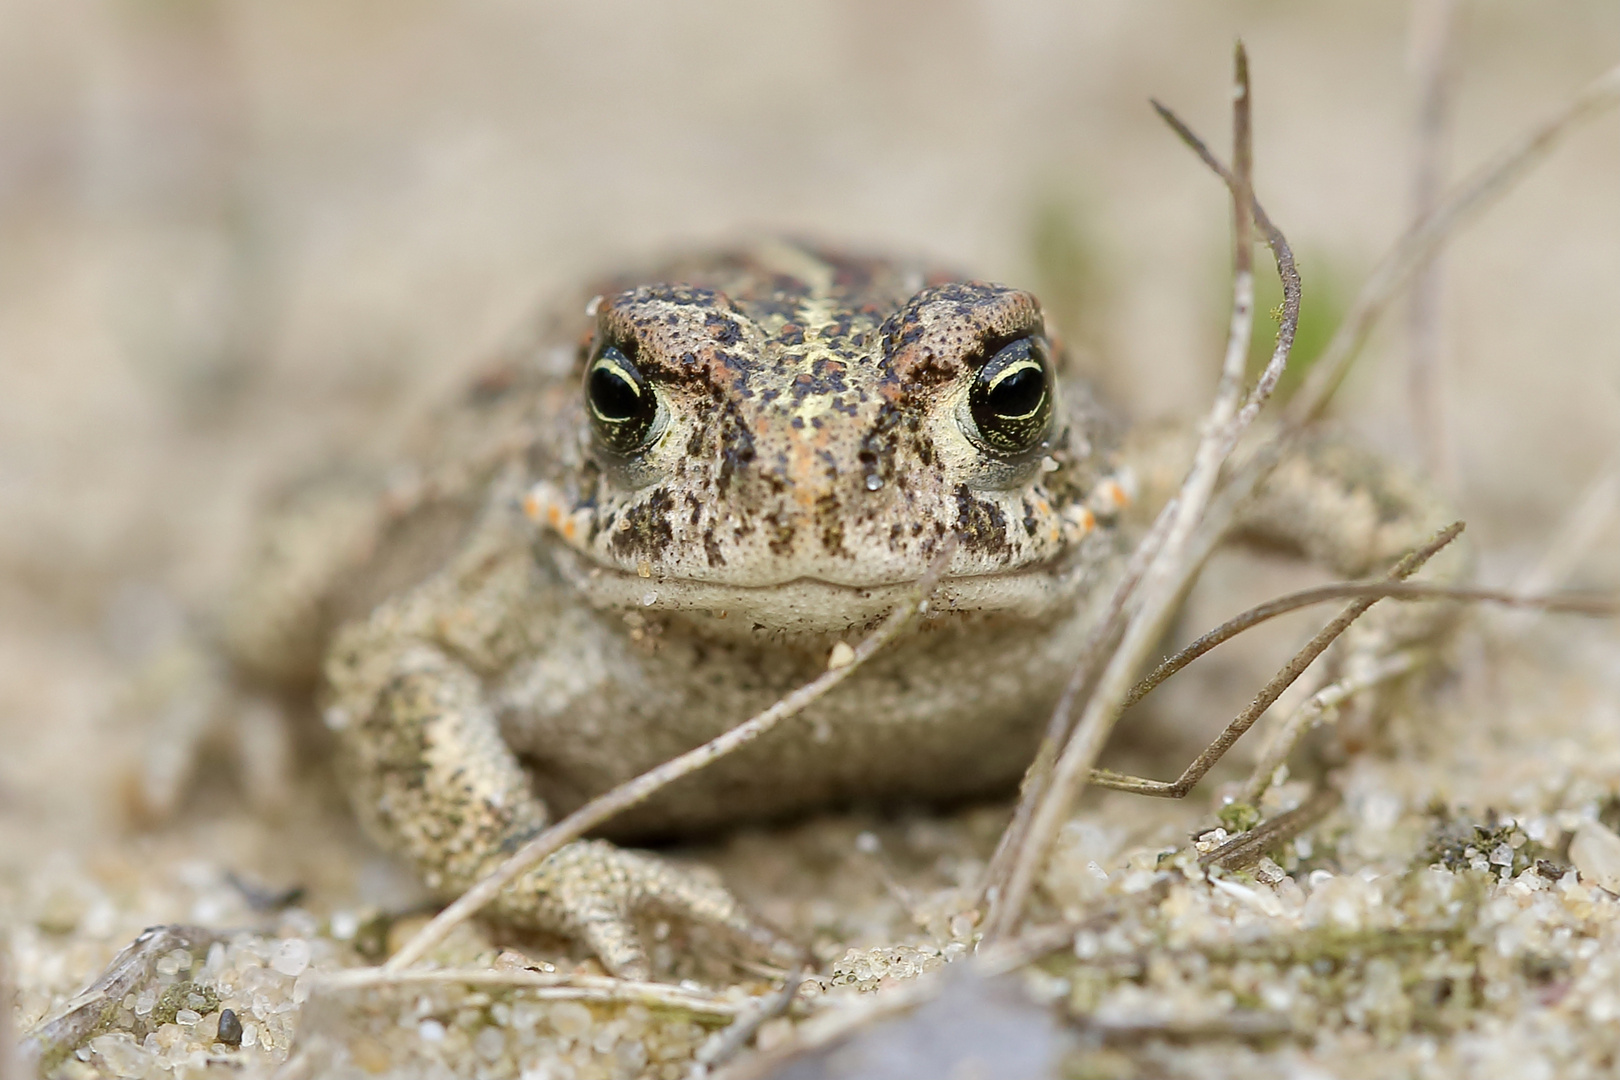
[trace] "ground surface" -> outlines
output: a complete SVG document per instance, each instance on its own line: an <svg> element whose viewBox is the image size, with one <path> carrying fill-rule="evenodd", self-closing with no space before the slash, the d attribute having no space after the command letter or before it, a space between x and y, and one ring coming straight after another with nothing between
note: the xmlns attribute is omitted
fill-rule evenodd
<svg viewBox="0 0 1620 1080"><path fill-rule="evenodd" d="M382 929L371 913L411 909L416 889L357 836L318 768L279 820L252 813L220 768L171 826L138 829L122 795L141 736L122 701L128 675L227 586L255 503L277 479L372 438L489 352L546 288L629 254L764 226L924 251L1003 280L1042 284L1109 392L1142 416L1185 416L1202 407L1223 323L1226 212L1218 189L1153 121L1144 98L1165 98L1213 138L1223 132L1229 42L1241 33L1255 62L1259 192L1302 254L1308 301L1342 303L1407 214L1411 109L1406 5L830 3L769 12L753 5L107 4L89 10L13 0L0 7L0 521L0 900L23 1027L66 1000L146 925L181 921L241 932L164 973L183 993L128 1003L130 1036L107 1035L63 1068L85 1075L163 1075L176 1059L202 1070L223 1007L239 1014L246 1050L219 1055L262 1072L284 1055L310 972L359 963ZM791 1074L880 1076L896 1045L949 1050L933 1033L990 1017L961 1054L1009 1044L1045 1046L1073 1075L1604 1075L1620 1045L1620 905L1567 850L1584 822L1612 819L1620 786L1620 643L1612 626L1486 617L1461 637L1452 669L1349 774L1346 806L1281 861L1285 879L1209 884L1158 858L1210 821L1207 796L1180 807L1092 797L1071 827L1049 881L1057 907L1111 914L1012 994L967 985L893 1038ZM1441 342L1447 489L1472 527L1487 582L1523 581L1620 444L1620 120L1583 131L1447 254ZM888 819L836 817L674 853L707 864L823 961L818 1000L891 983L965 952L972 928L940 914L990 849L1003 807ZM459 987L431 987L330 1001L299 1033L317 1063L375 1073L420 1055L507 1076L677 1075L729 1005L588 1004ZM1620 22L1611 4L1539 10L1463 4L1451 158L1455 176L1615 60ZM1122 736L1111 763L1169 775L1287 646L1297 624L1195 671ZM1398 312L1347 387L1342 418L1397 455L1415 457ZM1299 580L1293 570L1229 558L1187 619L1200 626ZM1620 526L1611 519L1572 567L1570 585L1620 584ZM573 971L558 942L496 942L466 934L444 959L490 965L506 944ZM249 894L298 885L304 898L277 912L254 911ZM666 950L675 973L721 989L719 973L691 967L674 937ZM1078 238L1054 251L1030 240L1036 222ZM782 1044L796 1021L779 1021L759 1041Z"/></svg>

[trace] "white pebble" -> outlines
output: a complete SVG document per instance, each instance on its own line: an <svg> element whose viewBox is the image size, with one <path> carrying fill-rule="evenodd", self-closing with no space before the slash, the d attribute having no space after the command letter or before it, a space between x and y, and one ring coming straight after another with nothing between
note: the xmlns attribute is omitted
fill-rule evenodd
<svg viewBox="0 0 1620 1080"><path fill-rule="evenodd" d="M551 1010L548 1018L554 1030L565 1038L577 1038L589 1029L595 1018L588 1007L578 1002L564 1001L559 1003Z"/></svg>
<svg viewBox="0 0 1620 1080"><path fill-rule="evenodd" d="M505 1037L501 1031L493 1027L484 1027L474 1039L474 1048L477 1054L486 1061L491 1062L497 1061L501 1057L505 1047Z"/></svg>
<svg viewBox="0 0 1620 1080"><path fill-rule="evenodd" d="M351 941L359 930L359 917L354 911L341 910L333 913L330 919L330 930L332 937L340 941Z"/></svg>
<svg viewBox="0 0 1620 1080"><path fill-rule="evenodd" d="M436 1019L429 1018L423 1020L417 1025L418 1035L424 1042L435 1043L442 1041L446 1033L444 1025Z"/></svg>
<svg viewBox="0 0 1620 1080"><path fill-rule="evenodd" d="M1582 878L1603 888L1611 893L1620 894L1620 836L1596 821L1584 821L1577 829L1569 851L1570 857Z"/></svg>
<svg viewBox="0 0 1620 1080"><path fill-rule="evenodd" d="M310 943L306 940L297 938L283 940L277 944L269 963L272 969L283 975L295 977L302 973L310 963L312 951Z"/></svg>

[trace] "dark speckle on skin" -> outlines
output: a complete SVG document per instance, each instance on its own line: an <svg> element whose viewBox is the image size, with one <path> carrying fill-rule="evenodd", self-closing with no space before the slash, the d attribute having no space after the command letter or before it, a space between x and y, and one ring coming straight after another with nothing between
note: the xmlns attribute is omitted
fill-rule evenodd
<svg viewBox="0 0 1620 1080"><path fill-rule="evenodd" d="M999 507L992 503L977 498L965 484L956 489L958 515L956 524L963 546L969 550L987 554L997 554L1009 551L1006 517Z"/></svg>
<svg viewBox="0 0 1620 1080"><path fill-rule="evenodd" d="M610 542L611 549L620 557L655 556L665 552L674 540L671 519L674 501L666 487L657 487L642 500L625 509L621 519L621 527L614 532Z"/></svg>
<svg viewBox="0 0 1620 1080"><path fill-rule="evenodd" d="M716 535L712 527L704 531L703 538L703 544L708 565L712 567L724 566L726 561Z"/></svg>
<svg viewBox="0 0 1620 1080"><path fill-rule="evenodd" d="M772 552L779 555L785 555L791 551L796 530L792 524L782 520L779 514L774 512L764 515L764 521L767 529L768 545Z"/></svg>
<svg viewBox="0 0 1620 1080"><path fill-rule="evenodd" d="M655 441L643 461L609 463L590 527L592 552L628 571L656 554L662 573L707 577L706 568L728 567L713 580L759 579L754 560L795 558L813 574L817 558L836 564L835 577L873 557L882 565L903 565L924 555L955 527L963 532L963 553L985 568L1055 555L1053 533L1037 533L1036 495L980 488L979 477L1006 474L975 468L971 432L957 438L949 414L987 351L1004 339L1044 332L1041 311L1033 296L1017 289L926 272L914 263L857 258L790 243L689 258L601 292L592 340L622 342L659 400L676 436ZM617 514L616 528L600 527Z"/></svg>

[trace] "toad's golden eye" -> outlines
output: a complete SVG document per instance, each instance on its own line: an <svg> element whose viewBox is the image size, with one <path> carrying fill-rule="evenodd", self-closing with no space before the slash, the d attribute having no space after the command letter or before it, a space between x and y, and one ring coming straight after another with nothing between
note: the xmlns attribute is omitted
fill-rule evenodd
<svg viewBox="0 0 1620 1080"><path fill-rule="evenodd" d="M979 369L968 395L969 410L980 440L989 449L1005 455L1020 455L1034 450L1046 438L1052 411L1053 387L1044 342L1035 337L1023 337L1003 346Z"/></svg>
<svg viewBox="0 0 1620 1080"><path fill-rule="evenodd" d="M656 433L659 405L656 393L622 349L609 344L596 355L587 371L585 393L593 429L599 442L614 454L628 456L644 449Z"/></svg>

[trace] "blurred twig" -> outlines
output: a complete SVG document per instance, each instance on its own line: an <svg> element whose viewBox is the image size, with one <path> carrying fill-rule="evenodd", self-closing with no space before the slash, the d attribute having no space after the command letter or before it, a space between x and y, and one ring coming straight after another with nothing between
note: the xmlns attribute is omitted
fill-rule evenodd
<svg viewBox="0 0 1620 1080"><path fill-rule="evenodd" d="M0 948L0 1080L22 1080L23 1073L18 1058L14 1022L15 998L9 975L9 960L6 949Z"/></svg>
<svg viewBox="0 0 1620 1080"><path fill-rule="evenodd" d="M1457 0L1414 0L1411 36L1411 59L1418 95L1412 182L1413 222L1421 221L1435 211L1440 199L1449 126ZM1444 483L1450 479L1439 375L1441 265L1437 250L1423 260L1416 271L1409 303L1409 381L1412 420L1426 471Z"/></svg>
<svg viewBox="0 0 1620 1080"><path fill-rule="evenodd" d="M1337 789L1327 787L1318 791L1298 807L1261 824L1200 857L1200 865L1233 871L1245 869L1255 864L1268 853L1297 836L1320 820L1341 803L1342 796Z"/></svg>
<svg viewBox="0 0 1620 1080"><path fill-rule="evenodd" d="M1518 583L1518 590L1528 593L1538 593L1554 587L1566 579L1620 509L1620 451L1616 451L1600 470L1572 510L1561 524L1543 557Z"/></svg>
<svg viewBox="0 0 1620 1080"><path fill-rule="evenodd" d="M311 990L318 994L350 992L365 989L435 985L520 988L536 1000L567 1000L640 1004L653 1007L680 1009L700 1015L728 1018L736 1016L750 1004L747 1000L736 1000L706 991L660 983L625 980L611 977L542 972L525 969L473 968L390 970L380 968L359 968L323 974L314 980Z"/></svg>
<svg viewBox="0 0 1620 1080"><path fill-rule="evenodd" d="M1434 211L1405 232L1364 283L1344 319L1297 392L1285 406L1279 432L1252 451L1210 507L1189 555L1195 567L1206 561L1276 465L1297 447L1299 439L1309 424L1321 415L1380 316L1385 312L1412 271L1461 228L1508 191L1552 150L1574 127L1620 102L1620 66L1613 67L1590 83L1553 116L1526 132L1454 188Z"/></svg>
<svg viewBox="0 0 1620 1080"><path fill-rule="evenodd" d="M984 939L991 942L1016 930L1035 879L1065 815L1083 789L1142 663L1157 641L1193 572L1185 554L1228 456L1269 395L1285 367L1298 315L1299 287L1286 241L1254 206L1251 172L1250 91L1246 53L1240 43L1235 53L1233 171L1218 169L1231 191L1234 209L1234 277L1232 319L1215 401L1206 419L1194 462L1175 500L1162 512L1163 542L1143 573L1132 603L1135 609L1043 791L1027 786L1023 798L1036 800L1025 835L1019 839L1005 883L996 882ZM1246 399L1243 393L1243 377L1253 316L1252 229L1257 222L1267 235L1285 280L1285 314L1271 363Z"/></svg>
<svg viewBox="0 0 1620 1080"><path fill-rule="evenodd" d="M1312 638L1262 689L1249 704L1229 723L1212 743L1190 763L1176 781L1164 782L1120 775L1104 770L1093 770L1092 781L1100 786L1160 797L1182 798L1220 760L1231 747L1323 651L1381 597L1362 594ZM1463 527L1460 522L1447 528L1422 547L1402 558L1388 575L1392 581L1402 579L1413 573L1461 533Z"/></svg>
<svg viewBox="0 0 1620 1080"><path fill-rule="evenodd" d="M1459 228L1501 196L1533 168L1580 122L1588 120L1620 101L1620 66L1614 67L1587 85L1578 95L1547 120L1529 130L1449 192L1446 198L1429 214L1411 226L1369 276L1340 327L1298 393L1287 403L1285 423L1294 428L1320 415L1377 320L1411 274L1427 260Z"/></svg>

